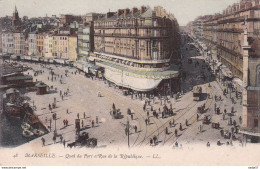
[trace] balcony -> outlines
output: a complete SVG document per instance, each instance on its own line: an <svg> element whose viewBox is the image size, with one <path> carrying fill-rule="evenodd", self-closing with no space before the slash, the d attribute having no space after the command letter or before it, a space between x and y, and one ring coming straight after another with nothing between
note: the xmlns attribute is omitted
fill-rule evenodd
<svg viewBox="0 0 260 169"><path fill-rule="evenodd" d="M224 32L237 33L243 33L244 32L243 29L233 28L223 28L225 29L220 28L216 30L219 32Z"/></svg>
<svg viewBox="0 0 260 169"><path fill-rule="evenodd" d="M153 34L149 35L151 36L147 35L131 34L112 34L114 33L110 34L107 34L95 33L94 36L108 37L112 37L127 38L134 38L143 39L158 38L167 38L170 36L162 36Z"/></svg>

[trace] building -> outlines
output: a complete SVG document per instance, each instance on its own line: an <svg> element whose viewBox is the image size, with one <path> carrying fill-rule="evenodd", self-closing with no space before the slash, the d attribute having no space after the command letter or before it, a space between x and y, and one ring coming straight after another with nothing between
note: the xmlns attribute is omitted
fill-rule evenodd
<svg viewBox="0 0 260 169"><path fill-rule="evenodd" d="M208 53L210 57L210 61L217 61L217 46L218 28L218 24L217 22L219 17L221 17L221 15L212 15L210 19L205 21L204 20L203 27L202 42L205 44L208 50Z"/></svg>
<svg viewBox="0 0 260 169"><path fill-rule="evenodd" d="M93 30L94 32L93 25L91 24L89 24L85 26L81 25L78 30L78 60L87 61L89 56L90 52L93 52L94 46L94 37Z"/></svg>
<svg viewBox="0 0 260 169"><path fill-rule="evenodd" d="M60 18L61 24L65 25L69 25L75 21L77 21L79 23L83 23L83 20L81 16L71 15L61 15Z"/></svg>
<svg viewBox="0 0 260 169"><path fill-rule="evenodd" d="M100 18L104 17L105 15L106 14L98 13L88 13L83 17L84 19L83 25L84 24L89 23L99 19Z"/></svg>
<svg viewBox="0 0 260 169"><path fill-rule="evenodd" d="M30 32L28 35L29 50L29 55L36 56L37 52L37 34L38 34L35 30L34 32Z"/></svg>
<svg viewBox="0 0 260 169"><path fill-rule="evenodd" d="M69 50L68 48L69 52L69 60L72 61L76 61L77 59L77 35L75 34L73 35L69 35L69 45L68 43Z"/></svg>
<svg viewBox="0 0 260 169"><path fill-rule="evenodd" d="M20 56L25 54L25 36L23 32L21 31L15 31L13 32L14 44L14 54L18 56Z"/></svg>
<svg viewBox="0 0 260 169"><path fill-rule="evenodd" d="M0 31L0 53L2 53L2 31Z"/></svg>
<svg viewBox="0 0 260 169"><path fill-rule="evenodd" d="M56 58L69 59L69 46L68 48L69 42L69 35L67 34L54 34L53 37L53 57Z"/></svg>
<svg viewBox="0 0 260 169"><path fill-rule="evenodd" d="M52 34L48 33L45 33L44 40L44 57L48 58L52 58L53 56L53 38Z"/></svg>
<svg viewBox="0 0 260 169"><path fill-rule="evenodd" d="M45 33L39 33L37 34L36 35L36 56L39 57L44 57L44 43Z"/></svg>
<svg viewBox="0 0 260 169"><path fill-rule="evenodd" d="M20 20L19 15L16 7L15 5L15 9L13 13L12 23L12 27L15 29L19 27L20 25L21 27L21 18Z"/></svg>
<svg viewBox="0 0 260 169"><path fill-rule="evenodd" d="M14 43L13 32L9 31L5 31L3 32L2 33L2 53L7 54L13 54L14 52Z"/></svg>
<svg viewBox="0 0 260 169"><path fill-rule="evenodd" d="M213 59L219 63L217 66L222 65L220 75L224 78L228 77L228 83L231 83L236 86L238 91L242 92L243 114L243 122L240 131L247 139L251 139L251 142L260 142L260 115L259 117L260 109L260 35L260 4L259 0L242 0L239 2L227 7L221 15L215 16L203 22L203 40L207 47L211 52ZM238 85L238 82L243 85Z"/></svg>
<svg viewBox="0 0 260 169"><path fill-rule="evenodd" d="M139 10L138 8L128 9L120 9L116 12L108 12L105 17L100 18L94 22L94 52L89 59L98 65L105 68L104 75L106 79L120 86L137 91L144 92L157 92L163 90L170 93L179 89L179 74L178 67L174 65L180 61L180 36L178 23L172 14L167 13L162 7L155 7L154 10L148 7L143 6Z"/></svg>

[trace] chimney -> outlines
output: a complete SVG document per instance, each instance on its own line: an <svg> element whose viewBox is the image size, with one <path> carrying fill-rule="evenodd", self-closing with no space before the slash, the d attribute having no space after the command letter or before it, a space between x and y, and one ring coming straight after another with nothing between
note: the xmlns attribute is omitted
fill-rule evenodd
<svg viewBox="0 0 260 169"><path fill-rule="evenodd" d="M124 16L126 19L126 16L130 13L130 9L129 8L125 8L127 9L124 9Z"/></svg>
<svg viewBox="0 0 260 169"><path fill-rule="evenodd" d="M106 14L106 18L109 18L113 16L114 14L114 12L109 12Z"/></svg>
<svg viewBox="0 0 260 169"><path fill-rule="evenodd" d="M137 8L132 8L132 15L133 15L139 10Z"/></svg>
<svg viewBox="0 0 260 169"><path fill-rule="evenodd" d="M117 14L118 12L118 16L122 15L124 11L125 10L119 9L118 10Z"/></svg>
<svg viewBox="0 0 260 169"><path fill-rule="evenodd" d="M142 14L146 11L146 7L144 6L142 6L141 9L141 14Z"/></svg>

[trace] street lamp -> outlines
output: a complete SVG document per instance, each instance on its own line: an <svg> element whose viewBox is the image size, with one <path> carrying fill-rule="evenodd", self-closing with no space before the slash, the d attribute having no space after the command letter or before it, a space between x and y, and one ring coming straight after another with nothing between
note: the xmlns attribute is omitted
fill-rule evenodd
<svg viewBox="0 0 260 169"><path fill-rule="evenodd" d="M129 139L130 129L129 119L127 118L126 131L127 131L128 141L128 148L130 148L130 143Z"/></svg>

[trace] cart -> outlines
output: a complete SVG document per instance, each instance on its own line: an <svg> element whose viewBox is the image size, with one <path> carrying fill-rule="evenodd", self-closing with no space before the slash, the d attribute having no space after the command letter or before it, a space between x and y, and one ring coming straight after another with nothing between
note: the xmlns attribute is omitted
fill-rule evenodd
<svg viewBox="0 0 260 169"><path fill-rule="evenodd" d="M203 119L203 124L209 124L210 122L210 116L209 115L205 115Z"/></svg>

